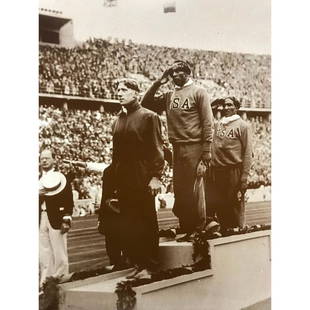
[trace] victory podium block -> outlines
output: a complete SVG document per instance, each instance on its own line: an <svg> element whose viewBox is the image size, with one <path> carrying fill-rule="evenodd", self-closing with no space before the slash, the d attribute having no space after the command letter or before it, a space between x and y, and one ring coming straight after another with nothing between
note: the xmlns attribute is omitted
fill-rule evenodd
<svg viewBox="0 0 310 310"><path fill-rule="evenodd" d="M270 243L271 233L270 229L250 233L225 237L209 240L211 263L211 268L201 271L151 283L132 288L136 293L136 302L133 310L210 310L271 309L266 303L270 302L271 292L271 247ZM59 285L59 310L116 310L117 296L115 292L117 283L126 280L126 276L131 273L132 269L128 269L82 280L66 283ZM193 246L188 242L180 243L173 241L168 241L160 244L160 262L162 270L170 269L192 264Z"/></svg>

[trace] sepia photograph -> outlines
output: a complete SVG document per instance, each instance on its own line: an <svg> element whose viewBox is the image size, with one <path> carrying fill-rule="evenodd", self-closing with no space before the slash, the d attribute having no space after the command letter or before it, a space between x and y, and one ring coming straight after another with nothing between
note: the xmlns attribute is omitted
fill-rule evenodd
<svg viewBox="0 0 310 310"><path fill-rule="evenodd" d="M310 309L309 291L309 212L307 195L309 191L308 140L309 107L307 96L310 63L307 31L309 22L307 3L263 0L41 0L4 2L2 6L1 87L1 211L1 309L76 310L229 310Z"/></svg>
<svg viewBox="0 0 310 310"><path fill-rule="evenodd" d="M137 0L40 0L38 10L38 167L39 171L38 286L39 310L115 310L271 310L271 123L272 119L271 80L271 0L207 0L151 0L147 1Z"/></svg>

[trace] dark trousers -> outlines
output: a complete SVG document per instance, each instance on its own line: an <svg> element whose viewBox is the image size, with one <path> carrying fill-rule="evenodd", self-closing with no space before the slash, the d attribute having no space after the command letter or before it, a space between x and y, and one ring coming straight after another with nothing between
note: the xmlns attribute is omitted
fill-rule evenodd
<svg viewBox="0 0 310 310"><path fill-rule="evenodd" d="M240 222L240 202L238 198L238 193L240 189L241 166L231 166L229 167L211 167L209 175L207 179L207 193L206 197L207 201L207 216L212 216L216 213L218 219L222 230L229 228L239 227Z"/></svg>
<svg viewBox="0 0 310 310"><path fill-rule="evenodd" d="M119 197L120 203L121 233L121 238L124 250L131 263L139 265L141 267L155 270L158 264L158 254L159 240L157 216L155 206L155 198L146 190L133 191L126 193L122 192Z"/></svg>
<svg viewBox="0 0 310 310"><path fill-rule="evenodd" d="M125 263L125 259L120 232L121 232L121 226L120 215L115 213L116 214L110 212L105 213L103 217L103 222L105 239L105 243L107 254L109 258L111 265L121 265Z"/></svg>
<svg viewBox="0 0 310 310"><path fill-rule="evenodd" d="M173 209L174 214L179 218L180 227L182 231L186 233L194 231L196 228L201 226L201 222L204 221L201 217L194 194L194 184L196 179L197 167L202 155L202 147L201 143L182 143L178 144L173 144L173 182L175 198L175 201Z"/></svg>

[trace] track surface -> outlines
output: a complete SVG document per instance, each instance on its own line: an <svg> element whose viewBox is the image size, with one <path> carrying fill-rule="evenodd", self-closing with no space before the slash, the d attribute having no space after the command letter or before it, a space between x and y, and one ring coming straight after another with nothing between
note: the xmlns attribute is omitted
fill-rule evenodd
<svg viewBox="0 0 310 310"><path fill-rule="evenodd" d="M90 216L73 218L72 230L71 228L68 237L68 244L69 264L70 272L97 268L110 264L105 249L105 237L97 232L97 215L92 215ZM263 202L255 202L247 203L246 207L245 216L246 224L250 225L259 224L271 224L271 201L265 201ZM171 209L159 209L158 216L159 229L165 229L178 226L178 220L172 213Z"/></svg>

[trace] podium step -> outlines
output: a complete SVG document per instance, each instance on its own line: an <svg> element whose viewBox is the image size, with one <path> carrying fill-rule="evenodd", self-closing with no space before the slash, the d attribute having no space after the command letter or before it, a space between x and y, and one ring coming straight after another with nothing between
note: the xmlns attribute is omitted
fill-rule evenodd
<svg viewBox="0 0 310 310"><path fill-rule="evenodd" d="M271 266L270 231L266 230L245 234L232 236L209 240L211 261L211 269L175 277L139 286L132 289L136 292L136 304L133 310L176 310L206 310L229 310L252 309L251 305L255 306L262 305L262 301L268 300L271 295ZM59 285L59 310L116 310L117 296L115 292L117 283L126 280L126 276L130 274L133 269L128 269L82 280ZM192 262L192 243L178 243L174 241L160 243L160 251L161 269L176 268Z"/></svg>
<svg viewBox="0 0 310 310"><path fill-rule="evenodd" d="M79 217L73 217L72 227L68 235L69 267L70 271L77 271L86 268L93 268L92 263L94 256L92 251L96 249L98 250L97 257L100 262L104 261L108 263L108 259L105 249L105 237L98 232L97 227L97 215L89 215L91 216ZM270 201L265 201L263 202L250 202L246 204L245 220L247 225L262 224L271 224L271 205ZM178 226L178 220L174 215L171 209L159 209L157 213L159 229L166 229ZM85 262L88 258L90 261L89 266L86 266ZM81 265L79 269L77 259L80 259ZM75 255L76 253L80 253L80 255Z"/></svg>

